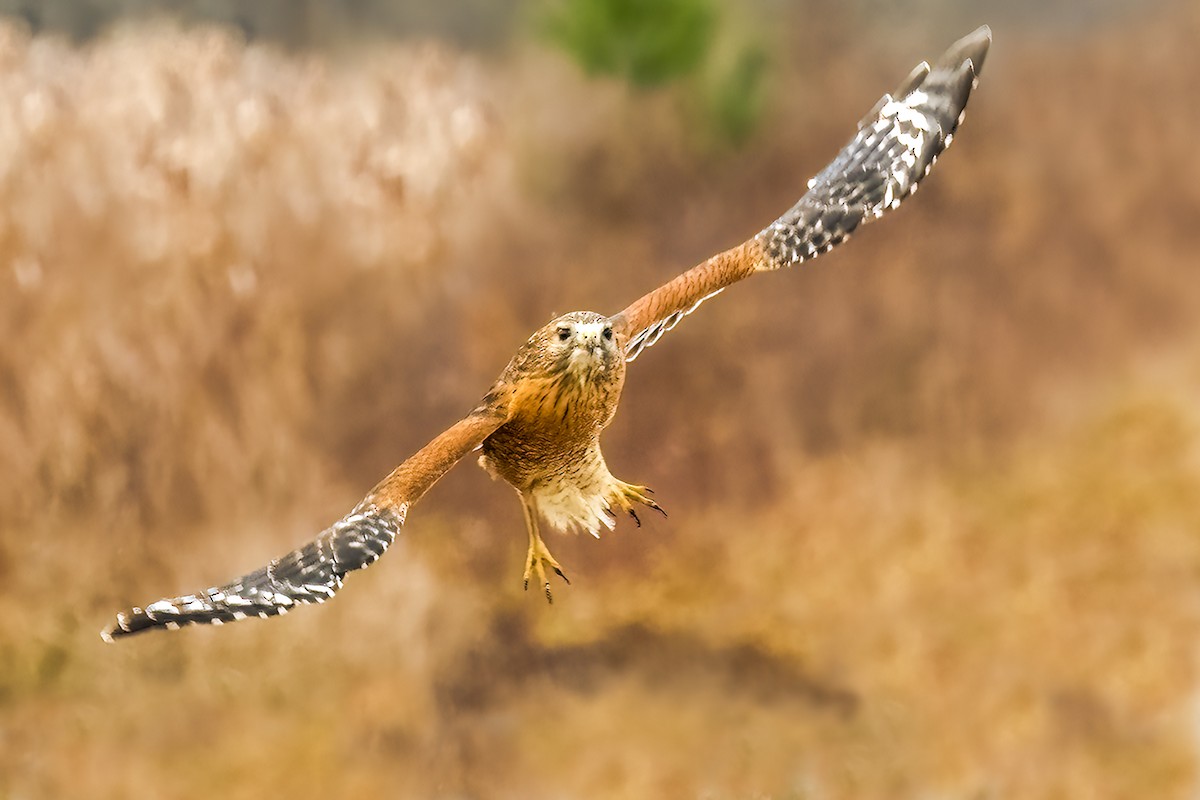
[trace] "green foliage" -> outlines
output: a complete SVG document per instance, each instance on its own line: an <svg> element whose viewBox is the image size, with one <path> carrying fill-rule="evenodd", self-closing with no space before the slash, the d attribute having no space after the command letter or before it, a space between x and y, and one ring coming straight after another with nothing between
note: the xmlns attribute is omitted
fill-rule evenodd
<svg viewBox="0 0 1200 800"><path fill-rule="evenodd" d="M618 76L639 87L656 86L693 73L703 65L712 47L717 16L711 0L567 0L554 8L544 19L544 30L549 39L562 48L588 73Z"/></svg>
<svg viewBox="0 0 1200 800"><path fill-rule="evenodd" d="M705 82L702 88L704 114L713 133L722 141L737 145L745 143L755 130L762 114L766 98L765 78L769 68L769 57L764 48L754 43L748 43L738 49L730 64L720 66Z"/></svg>
<svg viewBox="0 0 1200 800"><path fill-rule="evenodd" d="M719 145L742 145L755 130L765 104L765 79L770 61L766 50L757 37L746 35L739 19L731 19L735 5L718 5L715 0L558 0L540 18L540 28L546 39L562 50L590 75L612 76L642 90L682 82L686 113L692 117L697 131Z"/></svg>

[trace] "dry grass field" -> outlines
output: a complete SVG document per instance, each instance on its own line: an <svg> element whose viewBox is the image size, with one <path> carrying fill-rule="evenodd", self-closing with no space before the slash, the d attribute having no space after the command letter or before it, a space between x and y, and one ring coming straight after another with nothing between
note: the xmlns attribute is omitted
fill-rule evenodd
<svg viewBox="0 0 1200 800"><path fill-rule="evenodd" d="M869 798L1186 798L1200 788L1200 170L1200 10L1182 3L1070 34L994 24L996 43L964 129L923 190L903 209L812 266L733 287L635 362L605 452L619 477L652 485L671 517L551 545L573 578L551 606L519 586L526 539L516 498L469 462L448 475L410 515L402 542L328 604L275 620L102 643L97 633L115 610L238 575L306 540L350 508L381 475L472 406L526 335L557 312L586 307L610 313L683 268L751 234L790 204L882 91L953 38L941 30L895 42L844 27L792 33L795 57L777 65L767 120L742 151L714 150L693 133L666 91L636 93L529 45L481 57L436 44L378 43L356 54L285 52L215 28L129 23L86 45L0 23L0 798L526 797Z"/></svg>

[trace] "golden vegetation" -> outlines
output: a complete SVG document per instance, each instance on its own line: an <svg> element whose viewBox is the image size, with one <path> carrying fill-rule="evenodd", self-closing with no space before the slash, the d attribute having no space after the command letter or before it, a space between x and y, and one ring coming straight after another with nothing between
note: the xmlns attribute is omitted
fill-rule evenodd
<svg viewBox="0 0 1200 800"><path fill-rule="evenodd" d="M743 238L789 204L904 60L826 44L827 83L796 63L778 78L790 91L746 154L703 158L661 98L585 81L560 61L529 53L487 63L436 47L384 46L343 61L244 45L221 30L127 27L86 48L0 26L0 797L522 796L619 797L1174 797L1195 794L1200 554L1200 297L1195 290L1199 185L1196 11L1170 8L1159 17L1057 43L997 30L997 45L963 134L918 199L826 261L733 288L637 361L606 451L617 475L655 486L671 518L554 545L575 581L551 608L518 590L523 531L515 498L469 464L452 473L411 515L404 542L329 605L274 621L101 644L97 632L114 609L233 576L299 543L350 507L380 475L471 406L529 330L568 308L613 310L688 264Z"/></svg>

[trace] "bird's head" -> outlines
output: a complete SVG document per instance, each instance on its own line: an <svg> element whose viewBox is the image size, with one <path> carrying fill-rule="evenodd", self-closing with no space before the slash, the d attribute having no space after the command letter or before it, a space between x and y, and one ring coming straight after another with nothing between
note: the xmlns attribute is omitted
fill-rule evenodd
<svg viewBox="0 0 1200 800"><path fill-rule="evenodd" d="M620 347L609 318L594 312L573 312L559 317L552 321L540 332L543 345L556 370L562 370L577 376L582 380L600 373L613 372L622 361Z"/></svg>

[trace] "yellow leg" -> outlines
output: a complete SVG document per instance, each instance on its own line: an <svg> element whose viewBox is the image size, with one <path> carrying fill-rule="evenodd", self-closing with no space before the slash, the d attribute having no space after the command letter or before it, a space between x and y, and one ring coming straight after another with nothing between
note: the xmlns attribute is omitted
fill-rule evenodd
<svg viewBox="0 0 1200 800"><path fill-rule="evenodd" d="M521 496L530 542L524 573L524 586L527 591L532 574L536 576L538 581L543 585L546 598L549 603L553 602L550 584L545 569L547 565L569 585L570 581L563 572L560 564L553 557L539 535L536 504L534 498Z"/></svg>

